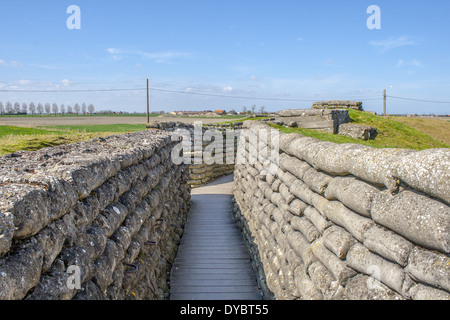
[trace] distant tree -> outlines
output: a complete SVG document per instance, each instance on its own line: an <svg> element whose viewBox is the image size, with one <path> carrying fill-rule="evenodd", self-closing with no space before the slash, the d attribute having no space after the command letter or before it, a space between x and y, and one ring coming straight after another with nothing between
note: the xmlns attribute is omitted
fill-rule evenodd
<svg viewBox="0 0 450 320"><path fill-rule="evenodd" d="M259 110L260 113L263 114L265 113L265 106L261 106Z"/></svg>
<svg viewBox="0 0 450 320"><path fill-rule="evenodd" d="M14 112L17 114L19 114L21 111L20 103L16 102L14 104Z"/></svg>
<svg viewBox="0 0 450 320"><path fill-rule="evenodd" d="M59 108L57 104L55 103L53 103L52 108L52 110L55 115L56 116L57 116L58 110Z"/></svg>
<svg viewBox="0 0 450 320"><path fill-rule="evenodd" d="M23 103L22 106L22 113L27 114L28 113L27 110L28 112L28 107L26 103Z"/></svg>
<svg viewBox="0 0 450 320"><path fill-rule="evenodd" d="M32 115L34 115L36 111L36 107L34 103L32 101L29 105L29 111L30 111Z"/></svg>
<svg viewBox="0 0 450 320"><path fill-rule="evenodd" d="M52 113L51 112L51 107L50 103L46 103L45 106L45 112L48 114Z"/></svg>
<svg viewBox="0 0 450 320"><path fill-rule="evenodd" d="M80 113L80 106L77 102L74 106L74 110L77 115Z"/></svg>
<svg viewBox="0 0 450 320"><path fill-rule="evenodd" d="M86 114L87 112L87 108L86 103L83 103L82 106L82 114Z"/></svg>
<svg viewBox="0 0 450 320"><path fill-rule="evenodd" d="M247 113L247 107L245 106L244 105L242 109L244 113Z"/></svg>
<svg viewBox="0 0 450 320"><path fill-rule="evenodd" d="M93 112L94 114L95 108L93 104L89 104L88 109L89 112L92 116Z"/></svg>
<svg viewBox="0 0 450 320"><path fill-rule="evenodd" d="M5 110L7 114L11 114L13 111L13 110L11 102L7 101L5 106Z"/></svg>
<svg viewBox="0 0 450 320"><path fill-rule="evenodd" d="M61 114L64 115L65 113L65 106L63 103L60 107Z"/></svg>
<svg viewBox="0 0 450 320"><path fill-rule="evenodd" d="M44 111L44 108L42 104L40 103L38 103L37 109L37 113L38 111L39 115L42 115Z"/></svg>
<svg viewBox="0 0 450 320"><path fill-rule="evenodd" d="M67 112L68 114L72 114L73 113L73 109L72 106L68 105L70 106L67 106Z"/></svg>
<svg viewBox="0 0 450 320"><path fill-rule="evenodd" d="M254 112L255 114L256 106L256 105L252 105L251 110L252 115Z"/></svg>
<svg viewBox="0 0 450 320"><path fill-rule="evenodd" d="M0 116L3 116L4 112L4 107L2 102L0 102Z"/></svg>

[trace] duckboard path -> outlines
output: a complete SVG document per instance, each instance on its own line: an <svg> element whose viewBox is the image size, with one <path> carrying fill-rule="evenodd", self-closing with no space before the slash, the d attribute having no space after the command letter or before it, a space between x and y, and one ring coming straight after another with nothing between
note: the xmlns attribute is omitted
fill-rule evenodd
<svg viewBox="0 0 450 320"><path fill-rule="evenodd" d="M257 285L256 276L252 267L250 254L241 234L233 219L231 204L233 181L233 174L218 179L206 185L192 190L191 207L176 258L172 267L170 279L170 300L261 300L262 296Z"/></svg>

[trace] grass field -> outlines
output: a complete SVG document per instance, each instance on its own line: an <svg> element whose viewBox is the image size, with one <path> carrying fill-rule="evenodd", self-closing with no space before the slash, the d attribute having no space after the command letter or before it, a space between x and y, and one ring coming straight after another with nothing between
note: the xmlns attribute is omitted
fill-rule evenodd
<svg viewBox="0 0 450 320"><path fill-rule="evenodd" d="M94 133L105 132L118 133L131 132L142 131L146 129L146 126L143 124L105 124L101 125L70 125L50 126L46 126L38 127L38 129L65 131L76 132Z"/></svg>
<svg viewBox="0 0 450 320"><path fill-rule="evenodd" d="M30 151L38 150L45 147L49 147L81 141L86 141L96 137L103 137L115 134L121 133L141 131L145 130L145 125L141 124L107 124L103 125L77 125L37 127L0 126L0 156L21 150Z"/></svg>
<svg viewBox="0 0 450 320"><path fill-rule="evenodd" d="M32 151L48 147L88 140L97 137L103 137L114 134L139 131L145 130L145 126L142 122L142 117L128 117L122 120L119 116L107 117L88 117L60 118L55 120L42 117L15 119L11 118L9 123L17 123L21 125L0 125L0 156L20 150ZM354 122L378 127L379 134L375 140L365 141L354 139L348 137L323 133L312 130L297 128L287 128L279 126L273 126L286 133L297 132L307 136L337 143L356 143L378 148L403 148L419 150L434 148L450 148L450 121L446 120L436 119L390 117L386 118L363 112L349 110L350 115ZM184 121L190 123L201 120L205 122L223 122L224 118L220 118L204 120L197 118L178 118L177 121ZM173 118L161 118L160 121L173 121ZM229 120L234 118L225 118Z"/></svg>
<svg viewBox="0 0 450 320"><path fill-rule="evenodd" d="M418 118L398 117L393 118L388 118L401 123L411 127L424 133L450 146L450 120L445 119L425 118Z"/></svg>

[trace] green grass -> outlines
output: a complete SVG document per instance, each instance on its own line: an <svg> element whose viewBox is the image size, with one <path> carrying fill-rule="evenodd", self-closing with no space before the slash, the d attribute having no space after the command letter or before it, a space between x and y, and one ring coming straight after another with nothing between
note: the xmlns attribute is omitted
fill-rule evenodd
<svg viewBox="0 0 450 320"><path fill-rule="evenodd" d="M55 130L75 132L95 133L102 132L122 133L127 132L133 132L142 131L146 130L146 124L107 124L105 125L71 125L49 126L43 126L38 128L42 129Z"/></svg>
<svg viewBox="0 0 450 320"><path fill-rule="evenodd" d="M79 132L75 133L55 133L39 134L17 135L7 135L0 138L0 156L19 151L35 151L47 147L51 147L83 141L86 141L96 137L111 135L111 133L84 133Z"/></svg>
<svg viewBox="0 0 450 320"><path fill-rule="evenodd" d="M378 134L375 140L364 141L343 136L320 132L314 130L299 128L288 128L277 125L271 125L284 133L299 133L306 136L337 143L355 143L377 148L398 148L420 150L435 148L450 148L450 146L410 126L392 119L378 116L370 113L353 110L349 110L349 115L355 123L373 126L378 129Z"/></svg>
<svg viewBox="0 0 450 320"><path fill-rule="evenodd" d="M42 117L53 118L58 117L56 118L67 117L87 117L85 118L94 117L147 117L146 113L132 113L128 114L86 114L88 115L80 114L63 114L65 115L59 114L56 115L52 114L43 114L41 115L37 114L33 115L29 114L25 115L12 115L6 114L0 115L0 120L2 117L7 118L38 118ZM150 117L157 117L161 115L162 114L150 114Z"/></svg>
<svg viewBox="0 0 450 320"><path fill-rule="evenodd" d="M135 124L118 124L114 125L88 125L84 126L78 125L59 126L32 128L9 126L0 126L0 156L21 150L28 151L35 151L46 147L50 147L82 141L86 141L96 137L102 137L114 134L121 133L141 131L146 130L145 125Z"/></svg>
<svg viewBox="0 0 450 320"><path fill-rule="evenodd" d="M0 126L0 138L9 135L36 135L43 134L54 133L54 131L44 129L34 128L21 127L11 126Z"/></svg>

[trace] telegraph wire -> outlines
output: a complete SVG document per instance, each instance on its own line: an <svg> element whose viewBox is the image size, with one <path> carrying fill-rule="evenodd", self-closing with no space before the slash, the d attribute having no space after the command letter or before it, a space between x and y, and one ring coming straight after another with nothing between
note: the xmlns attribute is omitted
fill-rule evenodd
<svg viewBox="0 0 450 320"><path fill-rule="evenodd" d="M149 90L152 91L182 94L202 96L219 97L225 98L244 99L256 100L275 101L282 101L305 102L315 102L321 99L309 99L287 98L263 97L248 96L230 95L207 93L194 92L174 90L165 89L150 87ZM114 89L70 89L48 90L27 90L5 89L0 89L0 92L17 93L70 93L93 92L110 92L133 91L144 91L148 88L116 88ZM363 100L379 100L382 98L368 98Z"/></svg>
<svg viewBox="0 0 450 320"><path fill-rule="evenodd" d="M84 92L104 92L133 91L137 91L146 90L146 88L125 88L121 89L70 89L64 90L66 89L60 90L22 90L0 89L0 92L24 93L63 93Z"/></svg>
<svg viewBox="0 0 450 320"><path fill-rule="evenodd" d="M413 101L424 102L433 103L450 104L450 101L444 101L426 100L410 98L408 98L393 96L389 96L389 95L386 97L397 99Z"/></svg>
<svg viewBox="0 0 450 320"><path fill-rule="evenodd" d="M175 90L153 87L149 87L150 91L162 92L180 94L226 98L255 100L274 101L308 102L312 102L319 101L319 98L313 99L286 98L268 97L232 95L213 93L207 93ZM143 87L138 87L134 88L120 88L98 89L63 89L41 90L0 89L0 93L71 93L94 92L115 92L138 91L145 91L148 89ZM389 98L412 101L431 103L450 104L450 101L441 101L411 98L386 95ZM358 98L364 101L379 100L384 99L381 97L364 98L360 97ZM162 86L169 86L169 84L157 83L153 83Z"/></svg>

